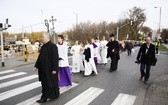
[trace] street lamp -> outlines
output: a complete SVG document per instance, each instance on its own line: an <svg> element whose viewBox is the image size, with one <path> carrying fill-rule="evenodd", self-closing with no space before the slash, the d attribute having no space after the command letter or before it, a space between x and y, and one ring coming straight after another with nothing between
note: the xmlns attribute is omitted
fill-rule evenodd
<svg viewBox="0 0 168 105"><path fill-rule="evenodd" d="M76 16L76 28L78 24L78 14L74 12L73 12Z"/></svg>
<svg viewBox="0 0 168 105"><path fill-rule="evenodd" d="M133 25L132 24L133 21L131 19L131 21L119 27L117 27L117 36L116 40L118 41L118 39L119 29L120 29L125 26L129 24Z"/></svg>
<svg viewBox="0 0 168 105"><path fill-rule="evenodd" d="M161 34L161 15L162 7L153 7L155 8L159 8L160 9L159 16L160 14L159 19L159 31Z"/></svg>

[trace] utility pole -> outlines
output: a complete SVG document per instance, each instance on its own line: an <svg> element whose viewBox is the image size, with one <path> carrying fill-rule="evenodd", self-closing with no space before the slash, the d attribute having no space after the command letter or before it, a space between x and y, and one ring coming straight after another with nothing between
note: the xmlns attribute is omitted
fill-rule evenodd
<svg viewBox="0 0 168 105"><path fill-rule="evenodd" d="M3 30L6 30L10 27L12 26L8 24L8 19L7 17L6 22L4 25L4 29L3 27L3 23L0 23L0 27L1 41L1 53L2 63L2 67L6 66L5 65L4 58L4 51L3 38Z"/></svg>
<svg viewBox="0 0 168 105"><path fill-rule="evenodd" d="M58 20L53 18L55 17L51 16L51 20L48 21L51 22L53 27L52 30L52 32L53 36L52 34L53 41L56 45L56 36L55 32L54 21L56 21Z"/></svg>
<svg viewBox="0 0 168 105"><path fill-rule="evenodd" d="M161 34L161 17L162 7L153 7L155 8L159 8L160 9L159 14L159 31Z"/></svg>
<svg viewBox="0 0 168 105"><path fill-rule="evenodd" d="M78 24L78 14L74 12L73 12L76 16L76 28Z"/></svg>

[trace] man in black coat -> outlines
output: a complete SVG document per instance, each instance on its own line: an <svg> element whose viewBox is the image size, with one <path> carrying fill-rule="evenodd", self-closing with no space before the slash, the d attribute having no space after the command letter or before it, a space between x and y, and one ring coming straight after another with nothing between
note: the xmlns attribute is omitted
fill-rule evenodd
<svg viewBox="0 0 168 105"><path fill-rule="evenodd" d="M154 46L151 42L151 38L149 37L146 38L146 43L142 44L138 53L137 57L137 61L139 61L141 63L140 68L141 75L140 80L141 81L144 77L144 83L147 83L148 79L149 79L151 66L154 62L155 58L155 44ZM146 73L145 71L146 68Z"/></svg>
<svg viewBox="0 0 168 105"><path fill-rule="evenodd" d="M41 81L42 87L42 94L41 99L36 101L36 102L41 103L47 102L48 99L52 100L58 98L60 93L59 94L58 77L58 53L57 46L53 43L50 41L49 34L45 33L42 36L42 40L44 44L41 48L40 53L37 60L35 64L35 70L38 70L39 81Z"/></svg>
<svg viewBox="0 0 168 105"><path fill-rule="evenodd" d="M126 42L125 48L127 51L128 56L130 56L132 51L133 45L131 41L129 39L128 42Z"/></svg>
<svg viewBox="0 0 168 105"><path fill-rule="evenodd" d="M110 40L107 44L106 46L108 47L107 51L108 49L107 54L107 58L110 57L111 59L111 65L109 70L110 72L115 71L117 70L118 66L118 60L120 59L119 50L119 42L114 39L114 35L112 33L110 36Z"/></svg>

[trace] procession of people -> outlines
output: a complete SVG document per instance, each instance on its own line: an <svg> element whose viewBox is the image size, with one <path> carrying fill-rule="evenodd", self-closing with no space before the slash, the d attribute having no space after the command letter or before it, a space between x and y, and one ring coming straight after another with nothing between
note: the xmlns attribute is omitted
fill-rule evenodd
<svg viewBox="0 0 168 105"><path fill-rule="evenodd" d="M70 52L72 55L72 65L71 69L69 65L68 54L68 47L67 43L64 39L64 35L58 35L58 37L57 44L52 43L50 40L50 35L47 33L43 33L42 39L43 45L41 48L39 56L35 64L35 70L38 70L39 80L41 82L42 88L42 93L41 98L36 102L41 103L43 103L48 101L49 100L53 100L58 98L60 93L59 88L63 87L72 86L72 74L81 73L82 73L84 77L87 77L91 75L95 76L99 74L98 73L97 66L102 66L102 67L106 66L109 57L111 61L109 71L112 72L116 71L118 68L118 63L120 59L120 43L115 39L115 35L111 34L108 40L109 41L107 41L105 36L102 37L102 40L100 40L96 37L97 38L92 38L88 37L85 41L85 45L77 40L75 41L73 46L70 48ZM152 43L151 45L150 37L146 37L146 43L142 44L138 53L137 58L138 63L141 63L140 70L141 75L140 78L140 82L143 78L144 79L144 83L147 83L150 75L150 69L153 64L155 57L155 47ZM131 51L133 47L132 41L131 43L130 40L125 43L125 48L127 49L128 55L129 56L131 55Z"/></svg>

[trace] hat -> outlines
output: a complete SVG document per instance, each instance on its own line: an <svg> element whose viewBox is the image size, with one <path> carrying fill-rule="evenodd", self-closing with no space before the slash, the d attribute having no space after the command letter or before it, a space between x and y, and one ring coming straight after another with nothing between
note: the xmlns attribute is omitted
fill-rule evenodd
<svg viewBox="0 0 168 105"><path fill-rule="evenodd" d="M110 37L114 37L114 35L115 34L111 33Z"/></svg>

